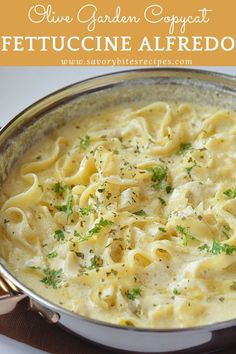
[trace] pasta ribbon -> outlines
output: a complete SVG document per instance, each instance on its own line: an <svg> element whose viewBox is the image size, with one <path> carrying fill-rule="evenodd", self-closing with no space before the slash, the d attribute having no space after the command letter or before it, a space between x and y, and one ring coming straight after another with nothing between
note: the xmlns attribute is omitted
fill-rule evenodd
<svg viewBox="0 0 236 354"><path fill-rule="evenodd" d="M1 234L0 255L4 264L25 284L40 295L71 311L89 317L127 327L164 328L181 328L204 325L235 318L236 310L236 114L216 107L205 107L182 101L178 103L173 95L168 102L149 102L109 108L90 117L85 116L70 120L47 138L34 144L11 170L7 179L3 184L0 199L0 228Z"/></svg>

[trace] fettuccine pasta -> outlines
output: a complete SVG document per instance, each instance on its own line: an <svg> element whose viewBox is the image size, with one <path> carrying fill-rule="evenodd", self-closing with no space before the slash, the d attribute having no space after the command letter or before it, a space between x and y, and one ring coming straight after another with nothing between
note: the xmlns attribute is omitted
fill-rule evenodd
<svg viewBox="0 0 236 354"><path fill-rule="evenodd" d="M155 102L138 108L131 105L101 112L91 117L84 117L72 121L32 146L13 168L3 187L0 199L1 205L0 225L1 229L0 253L3 260L18 278L37 293L65 308L81 315L120 325L153 328L178 328L202 325L230 319L236 316L236 113L208 107L162 102Z"/></svg>

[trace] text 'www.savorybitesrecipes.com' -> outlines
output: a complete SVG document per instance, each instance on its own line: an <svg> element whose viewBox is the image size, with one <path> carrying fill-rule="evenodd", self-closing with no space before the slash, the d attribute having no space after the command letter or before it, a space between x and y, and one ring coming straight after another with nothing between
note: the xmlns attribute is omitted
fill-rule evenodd
<svg viewBox="0 0 236 354"><path fill-rule="evenodd" d="M150 59L124 58L116 57L118 58L108 59L93 58L85 59L80 58L78 59L73 59L67 58L61 59L61 65L68 65L89 66L144 66L184 66L193 65L193 60L191 59L177 58L179 59L155 59L157 58Z"/></svg>

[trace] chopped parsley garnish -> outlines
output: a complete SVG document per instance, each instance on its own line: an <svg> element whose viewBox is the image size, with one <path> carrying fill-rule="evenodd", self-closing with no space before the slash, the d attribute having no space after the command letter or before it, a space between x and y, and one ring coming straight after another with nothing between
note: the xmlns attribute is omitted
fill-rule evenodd
<svg viewBox="0 0 236 354"><path fill-rule="evenodd" d="M226 224L224 225L223 226L222 234L228 239L229 239L229 235L230 227Z"/></svg>
<svg viewBox="0 0 236 354"><path fill-rule="evenodd" d="M72 193L69 193L67 196L66 201L66 205L56 206L55 207L58 211L62 211L66 213L67 219L67 223L69 219L69 218L72 214L73 212L72 205L73 201L73 197Z"/></svg>
<svg viewBox="0 0 236 354"><path fill-rule="evenodd" d="M43 193L44 190L43 185L39 184L38 186L41 190Z"/></svg>
<svg viewBox="0 0 236 354"><path fill-rule="evenodd" d="M75 252L76 256L80 258L84 259L84 253L80 252Z"/></svg>
<svg viewBox="0 0 236 354"><path fill-rule="evenodd" d="M192 145L189 143L181 143L179 148L179 152L178 150L177 155L181 155L185 154L188 150L192 149Z"/></svg>
<svg viewBox="0 0 236 354"><path fill-rule="evenodd" d="M138 288L133 288L133 289L129 291L128 289L125 294L127 298L133 301L137 298L141 296L141 289L137 287Z"/></svg>
<svg viewBox="0 0 236 354"><path fill-rule="evenodd" d="M83 216L87 216L92 212L95 210L93 209L92 205L88 205L90 206L83 208L79 208L79 213Z"/></svg>
<svg viewBox="0 0 236 354"><path fill-rule="evenodd" d="M164 184L166 183L156 183L151 186L157 191L162 190L163 190L168 194L172 191L172 187L169 185Z"/></svg>
<svg viewBox="0 0 236 354"><path fill-rule="evenodd" d="M176 295L180 295L181 293L175 288L173 288L173 294Z"/></svg>
<svg viewBox="0 0 236 354"><path fill-rule="evenodd" d="M108 200L112 197L112 193L108 192L106 195L106 197Z"/></svg>
<svg viewBox="0 0 236 354"><path fill-rule="evenodd" d="M10 220L6 219L4 219L4 224L6 224L10 222Z"/></svg>
<svg viewBox="0 0 236 354"><path fill-rule="evenodd" d="M54 233L54 238L58 241L64 240L65 238L64 232L61 230L56 230Z"/></svg>
<svg viewBox="0 0 236 354"><path fill-rule="evenodd" d="M58 253L55 251L51 252L46 256L50 259L53 258L54 258L58 256Z"/></svg>
<svg viewBox="0 0 236 354"><path fill-rule="evenodd" d="M152 181L155 182L152 186L156 191L163 190L167 193L169 194L172 190L171 186L166 183L168 168L163 165L157 165L157 166L150 168L146 169L151 172L152 172Z"/></svg>
<svg viewBox="0 0 236 354"><path fill-rule="evenodd" d="M48 267L44 269L43 268L43 272L45 276L41 281L43 283L48 286L50 286L54 289L60 287L62 273L62 269L54 270L56 269L51 269Z"/></svg>
<svg viewBox="0 0 236 354"><path fill-rule="evenodd" d="M166 232L166 229L162 228L164 227L159 227L158 230L164 233Z"/></svg>
<svg viewBox="0 0 236 354"><path fill-rule="evenodd" d="M148 171L152 172L152 181L155 182L161 182L166 179L167 175L167 168L163 165L158 165L152 168L149 168Z"/></svg>
<svg viewBox="0 0 236 354"><path fill-rule="evenodd" d="M95 234L101 231L102 228L105 227L112 225L114 223L111 221L103 218L103 217L99 220L98 224L97 222L94 227L88 231L88 234L93 236Z"/></svg>
<svg viewBox="0 0 236 354"><path fill-rule="evenodd" d="M227 255L231 255L235 250L236 252L236 247L232 245L227 244L223 244L216 240L213 240L212 246L205 244L199 247L199 250L202 251L206 251L207 253L218 254L224 253Z"/></svg>
<svg viewBox="0 0 236 354"><path fill-rule="evenodd" d="M115 277L118 273L119 272L113 269L112 268L110 272L106 272L106 275L109 276L110 276L112 273Z"/></svg>
<svg viewBox="0 0 236 354"><path fill-rule="evenodd" d="M91 263L89 267L88 266L88 270L96 269L102 266L103 265L103 261L101 257L99 256L93 255L95 256L91 258L90 263Z"/></svg>
<svg viewBox="0 0 236 354"><path fill-rule="evenodd" d="M63 196L65 192L68 188L69 187L61 182L58 182L54 184L52 188L53 191L61 197L63 197Z"/></svg>
<svg viewBox="0 0 236 354"><path fill-rule="evenodd" d="M125 325L131 327L135 327L134 323L132 321L128 320L127 319L124 323Z"/></svg>
<svg viewBox="0 0 236 354"><path fill-rule="evenodd" d="M146 212L144 210L140 210L135 212L132 214L139 216L147 216Z"/></svg>
<svg viewBox="0 0 236 354"><path fill-rule="evenodd" d="M233 188L229 189L225 191L224 191L223 195L224 194L230 198L232 199L236 198L236 188Z"/></svg>
<svg viewBox="0 0 236 354"><path fill-rule="evenodd" d="M105 188L100 188L96 190L100 193L103 193L105 190Z"/></svg>
<svg viewBox="0 0 236 354"><path fill-rule="evenodd" d="M88 240L93 237L93 236L101 231L104 227L110 226L114 223L112 221L105 219L102 217L94 226L94 227L90 229L86 235L82 236L80 236L79 242L87 241Z"/></svg>
<svg viewBox="0 0 236 354"><path fill-rule="evenodd" d="M176 228L177 232L181 237L182 242L184 246L187 246L189 239L194 240L195 238L190 232L188 227L182 227L181 225L177 225Z"/></svg>
<svg viewBox="0 0 236 354"><path fill-rule="evenodd" d="M66 208L67 222L69 218L72 215L73 211L72 207L73 197L71 193L69 193L66 200Z"/></svg>
<svg viewBox="0 0 236 354"><path fill-rule="evenodd" d="M66 205L60 205L62 206L59 205L54 207L59 211L66 212L66 208L67 210Z"/></svg>
<svg viewBox="0 0 236 354"><path fill-rule="evenodd" d="M165 190L167 194L171 193L172 189L173 188L169 185L165 185L164 187L164 191Z"/></svg>
<svg viewBox="0 0 236 354"><path fill-rule="evenodd" d="M80 138L80 142L79 145L80 150L86 150L86 148L90 145L91 141L89 136L87 135L86 134L85 138Z"/></svg>
<svg viewBox="0 0 236 354"><path fill-rule="evenodd" d="M33 270L36 270L41 269L40 266L29 266L27 267Z"/></svg>
<svg viewBox="0 0 236 354"><path fill-rule="evenodd" d="M192 166L185 168L186 171L189 177L190 176L191 178L191 172L193 168L197 166L197 164L195 160L194 163Z"/></svg>
<svg viewBox="0 0 236 354"><path fill-rule="evenodd" d="M166 202L163 198L159 197L158 198L159 200L163 206L166 206Z"/></svg>

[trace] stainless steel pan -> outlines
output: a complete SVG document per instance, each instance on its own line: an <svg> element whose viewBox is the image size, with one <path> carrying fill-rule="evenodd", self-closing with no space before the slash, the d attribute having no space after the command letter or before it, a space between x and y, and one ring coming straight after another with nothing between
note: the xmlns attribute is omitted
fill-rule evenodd
<svg viewBox="0 0 236 354"><path fill-rule="evenodd" d="M98 77L74 84L50 95L37 102L22 112L3 128L0 135L0 186L7 177L9 171L14 163L19 157L32 143L68 120L77 117L90 114L101 109L122 103L127 104L134 101L143 102L152 102L158 100L165 100L182 101L207 105L214 105L236 111L236 78L211 72L182 69L141 69ZM151 353L179 353L183 351L201 353L223 348L236 342L236 319L206 326L184 329L159 330L123 327L90 319L73 313L41 297L14 277L7 268L3 259L0 268L0 286L2 290L0 300L0 314L11 311L22 298L29 297L32 309L37 311L50 322L59 324L76 335L80 335L92 341L116 350Z"/></svg>

